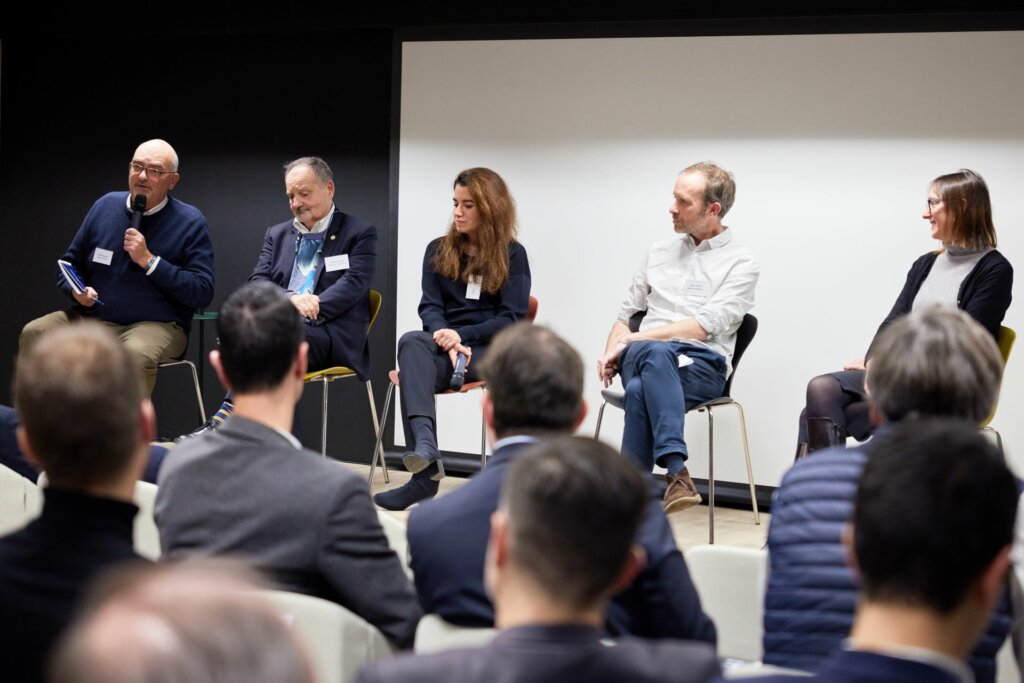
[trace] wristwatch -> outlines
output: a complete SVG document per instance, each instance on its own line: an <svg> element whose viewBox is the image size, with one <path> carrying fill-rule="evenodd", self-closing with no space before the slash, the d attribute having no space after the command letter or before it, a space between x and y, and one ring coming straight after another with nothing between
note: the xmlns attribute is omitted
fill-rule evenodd
<svg viewBox="0 0 1024 683"><path fill-rule="evenodd" d="M145 271L148 274L152 268L153 268L157 261L158 257L154 255L149 258L146 264Z"/></svg>

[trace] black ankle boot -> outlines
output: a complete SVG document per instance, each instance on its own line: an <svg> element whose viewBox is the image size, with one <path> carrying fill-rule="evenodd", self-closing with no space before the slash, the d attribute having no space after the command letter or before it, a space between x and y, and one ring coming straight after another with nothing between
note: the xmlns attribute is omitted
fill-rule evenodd
<svg viewBox="0 0 1024 683"><path fill-rule="evenodd" d="M406 509L416 503L433 497L438 493L439 483L431 478L426 470L414 476L403 486L376 494L373 499L376 504L384 509L397 511Z"/></svg>
<svg viewBox="0 0 1024 683"><path fill-rule="evenodd" d="M845 430L829 418L807 418L807 431L808 435L807 452L809 453L834 446L845 445L847 435Z"/></svg>

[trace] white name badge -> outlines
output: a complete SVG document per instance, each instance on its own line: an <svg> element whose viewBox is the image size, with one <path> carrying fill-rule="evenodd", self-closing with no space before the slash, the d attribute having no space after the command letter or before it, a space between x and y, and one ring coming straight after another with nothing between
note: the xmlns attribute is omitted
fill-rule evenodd
<svg viewBox="0 0 1024 683"><path fill-rule="evenodd" d="M349 254L342 254L340 255L325 257L325 268L327 272L350 269Z"/></svg>
<svg viewBox="0 0 1024 683"><path fill-rule="evenodd" d="M709 286L708 282L700 280L691 280L686 280L684 287L684 297L700 301L707 301L709 294Z"/></svg>
<svg viewBox="0 0 1024 683"><path fill-rule="evenodd" d="M112 251L100 248L96 248L94 252L93 261L99 263L106 265L111 265L113 253Z"/></svg>
<svg viewBox="0 0 1024 683"><path fill-rule="evenodd" d="M478 275L471 276L467 284L466 295L466 299L479 300L481 296L482 284L482 276Z"/></svg>
<svg viewBox="0 0 1024 683"><path fill-rule="evenodd" d="M691 365L694 362L692 358L684 354L679 354L678 359L678 367L681 368Z"/></svg>

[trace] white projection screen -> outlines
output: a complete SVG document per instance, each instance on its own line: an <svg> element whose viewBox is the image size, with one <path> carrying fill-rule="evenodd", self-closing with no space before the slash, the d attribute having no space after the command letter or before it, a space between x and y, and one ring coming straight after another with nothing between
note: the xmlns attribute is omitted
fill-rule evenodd
<svg viewBox="0 0 1024 683"><path fill-rule="evenodd" d="M397 325L399 332L421 328L417 313L422 257L426 243L443 232L451 216L451 183L459 170L476 165L493 168L506 179L519 205L520 240L528 250L540 322L554 328L581 352L588 372L585 395L591 411L579 433L593 434L601 395L594 368L631 276L650 242L673 235L668 210L675 175L692 161L713 160L736 175L737 199L725 222L759 258L762 269L754 311L762 324L734 382L733 394L745 407L756 483L775 487L792 460L807 380L862 354L900 290L912 261L937 246L921 216L931 178L964 167L979 171L989 183L1001 252L1024 274L1024 79L1024 32L943 33L408 42L402 46ZM1024 474L1024 358L1010 358L994 428L1001 430L1010 462ZM476 453L480 443L479 394L439 399L439 438L442 449ZM732 410L715 413L716 480L745 482L739 427ZM707 477L706 415L690 414L686 426L692 476ZM618 446L622 427L621 411L608 410L601 437ZM1024 302L1015 299L1004 323L1024 333Z"/></svg>

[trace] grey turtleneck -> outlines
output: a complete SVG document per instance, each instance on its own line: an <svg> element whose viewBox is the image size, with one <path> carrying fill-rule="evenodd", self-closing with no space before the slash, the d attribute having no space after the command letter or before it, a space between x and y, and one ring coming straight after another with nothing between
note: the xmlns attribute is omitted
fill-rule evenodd
<svg viewBox="0 0 1024 683"><path fill-rule="evenodd" d="M959 289L963 281L985 255L991 251L991 246L980 250L970 250L963 247L943 243L944 251L938 255L912 303L912 310L935 304L951 307L957 307Z"/></svg>

